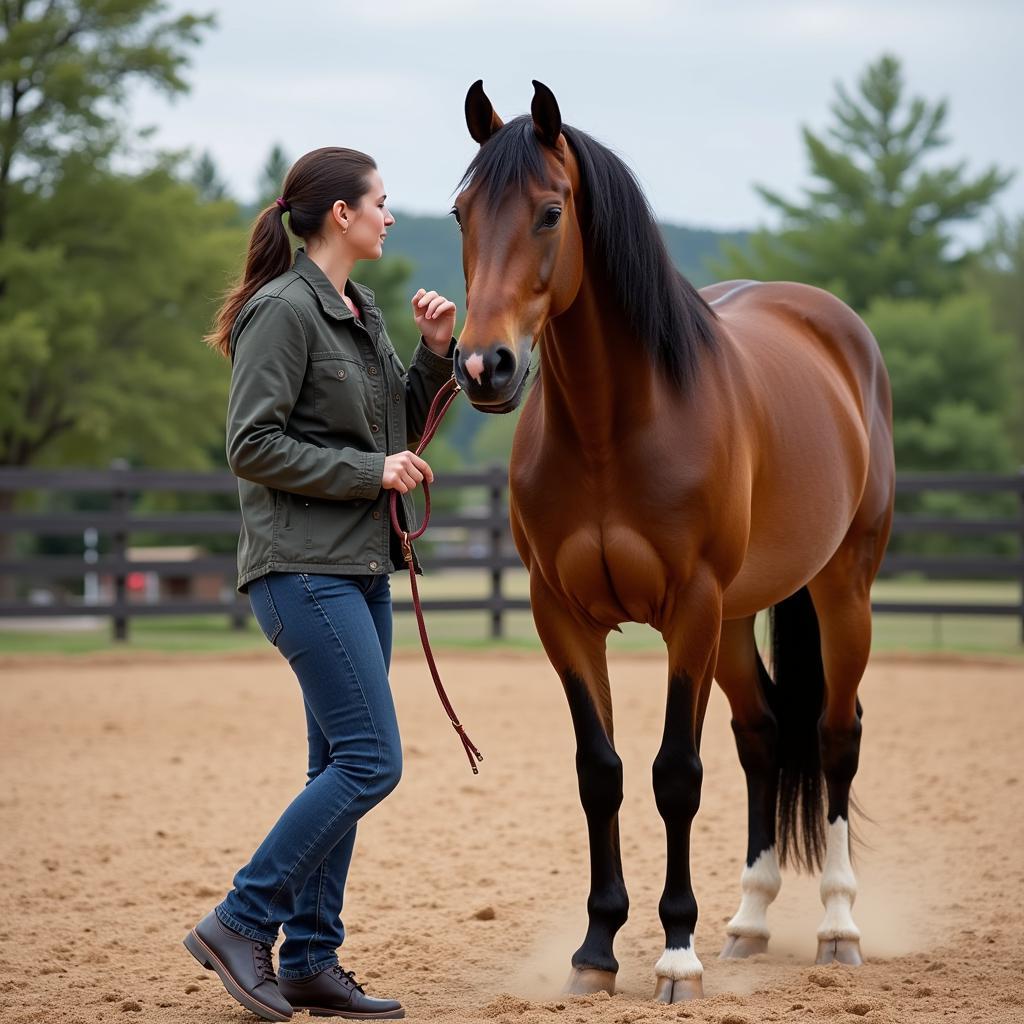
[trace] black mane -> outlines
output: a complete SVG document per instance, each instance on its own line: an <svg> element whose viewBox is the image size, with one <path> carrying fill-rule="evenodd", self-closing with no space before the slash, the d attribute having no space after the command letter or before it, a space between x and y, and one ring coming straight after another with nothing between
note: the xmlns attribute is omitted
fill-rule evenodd
<svg viewBox="0 0 1024 1024"><path fill-rule="evenodd" d="M583 196L577 198L585 244L591 256L600 262L612 292L633 331L641 340L653 361L683 390L694 384L700 346L714 347L714 312L672 263L650 207L632 171L613 152L582 131L563 124L562 131L579 164ZM528 182L544 180L545 172L541 142L536 136L531 116L523 115L508 122L479 149L459 185L460 191L472 182L481 184L488 207L494 212L509 189L523 191Z"/></svg>

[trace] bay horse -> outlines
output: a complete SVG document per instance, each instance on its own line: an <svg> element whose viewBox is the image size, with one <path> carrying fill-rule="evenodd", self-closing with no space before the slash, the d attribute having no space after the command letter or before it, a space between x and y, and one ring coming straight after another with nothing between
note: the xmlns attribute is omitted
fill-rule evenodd
<svg viewBox="0 0 1024 1024"><path fill-rule="evenodd" d="M478 80L467 93L465 112L470 134L480 146L459 187L453 211L462 230L468 313L455 358L455 376L477 410L509 413L523 397L534 347L539 348L539 371L516 428L509 469L511 531L529 574L533 616L544 650L563 684L575 732L579 791L589 834L591 882L586 936L573 957L567 992L615 991L613 939L628 916L617 821L622 795L622 763L615 750L605 639L625 621L648 623L663 634L669 665L664 734L653 768L654 793L667 835L667 872L659 908L666 948L655 965L657 1001L674 1002L702 995L702 965L693 947L697 912L689 865L690 829L701 799L701 728L713 679L726 694L748 794L748 838L739 909L726 928L725 957L746 957L768 946L767 908L781 887L780 864L822 870L817 963L860 964L860 934L851 912L857 888L849 854L849 791L858 763L862 714L856 691L868 661L871 631L870 589L890 534L894 493L891 394L883 359L870 330L850 308L825 291L795 283L722 282L697 291L672 265L651 211L631 171L608 148L563 122L553 93L537 81L530 113L502 123ZM772 609L772 672L765 668L754 639L755 613Z"/></svg>

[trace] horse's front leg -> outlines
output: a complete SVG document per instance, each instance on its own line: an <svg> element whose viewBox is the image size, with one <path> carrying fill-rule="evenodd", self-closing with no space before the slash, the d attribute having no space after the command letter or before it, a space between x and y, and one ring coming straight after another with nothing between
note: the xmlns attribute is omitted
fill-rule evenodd
<svg viewBox="0 0 1024 1024"><path fill-rule="evenodd" d="M565 992L575 995L604 991L613 995L618 964L613 952L614 936L627 919L628 899L622 872L617 816L622 799L622 763L614 748L610 692L606 662L605 643L608 631L583 622L568 611L564 600L553 594L536 573L531 579L531 603L536 626L549 660L562 680L576 736L576 765L581 803L586 816L589 836L591 884L587 907L590 924L583 942L572 958L572 969Z"/></svg>
<svg viewBox="0 0 1024 1024"><path fill-rule="evenodd" d="M715 666L721 621L721 590L710 572L697 573L679 594L661 627L669 653L669 678L665 725L662 743L652 768L656 803L665 823L667 843L666 881L659 908L666 938L665 950L655 966L657 981L654 999L670 1004L703 995L703 967L695 952L694 936L698 912L690 875L690 834L692 822L699 807L702 772L699 750L701 731Z"/></svg>

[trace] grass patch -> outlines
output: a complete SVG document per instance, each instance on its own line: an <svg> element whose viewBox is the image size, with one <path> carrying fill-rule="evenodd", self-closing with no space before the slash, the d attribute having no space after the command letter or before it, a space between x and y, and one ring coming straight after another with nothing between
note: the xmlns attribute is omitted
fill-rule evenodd
<svg viewBox="0 0 1024 1024"><path fill-rule="evenodd" d="M63 624L58 620L32 622L31 626L10 619L0 625L0 654L74 654L116 650L192 653L244 651L267 649L266 641L252 618L241 631L233 629L226 615L146 617L131 620L127 642L114 643L110 621L104 619L88 627L76 619ZM878 652L906 651L924 653L947 652L1024 655L1018 617L888 614L875 616L873 649ZM504 636L497 640L491 637L489 612L428 613L427 614L431 642L435 647L485 651L541 649L530 612L508 612L504 617ZM891 601L976 601L1009 603L1020 602L1020 586L1013 582L934 582L904 579L879 581L874 590L875 599ZM468 571L429 574L421 582L422 598L483 597L489 593L490 581L486 574ZM629 622L609 638L609 651L664 651L661 637L650 627ZM412 612L395 615L395 650L419 649L419 636ZM503 591L509 596L526 596L529 588L525 571L506 572ZM407 599L410 593L403 573L392 577L394 598Z"/></svg>

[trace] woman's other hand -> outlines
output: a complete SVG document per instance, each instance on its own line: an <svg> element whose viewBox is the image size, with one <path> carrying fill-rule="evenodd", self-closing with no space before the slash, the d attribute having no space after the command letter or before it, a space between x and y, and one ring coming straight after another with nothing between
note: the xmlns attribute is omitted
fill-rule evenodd
<svg viewBox="0 0 1024 1024"><path fill-rule="evenodd" d="M394 489L404 494L412 490L425 479L429 483L433 482L433 473L426 461L411 451L408 450L385 457L382 485L383 489Z"/></svg>
<svg viewBox="0 0 1024 1024"><path fill-rule="evenodd" d="M446 355L454 332L456 318L456 308L455 304L435 291L427 291L421 288L412 298L413 315L416 324L426 344L436 353L442 355Z"/></svg>

